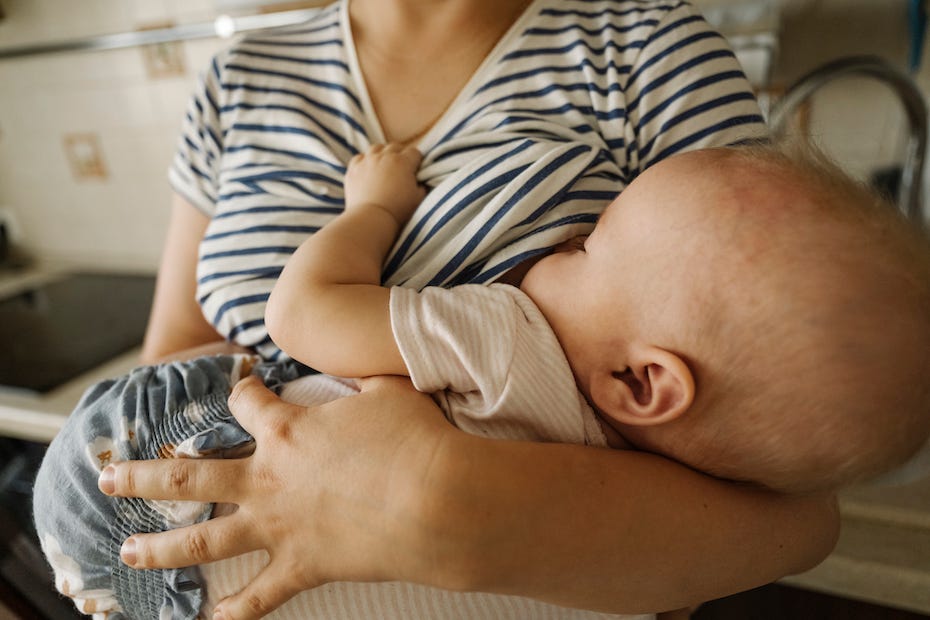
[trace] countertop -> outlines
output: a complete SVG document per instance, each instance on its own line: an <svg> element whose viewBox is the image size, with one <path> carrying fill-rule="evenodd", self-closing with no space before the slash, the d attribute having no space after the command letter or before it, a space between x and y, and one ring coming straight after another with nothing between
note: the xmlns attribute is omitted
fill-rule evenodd
<svg viewBox="0 0 930 620"><path fill-rule="evenodd" d="M86 389L99 381L124 374L136 365L139 355L139 349L134 349L115 358L104 364L45 394L37 395L30 392L0 387L0 436L12 437L44 443L50 442L60 428Z"/></svg>
<svg viewBox="0 0 930 620"><path fill-rule="evenodd" d="M39 394L26 390L0 386L0 436L5 436L47 443L53 438L86 389L99 381L124 374L137 364L140 351L136 348L120 355L79 376L65 384L46 393ZM0 270L0 299L13 296L68 273L83 270L80 265L52 263L42 263L24 270Z"/></svg>
<svg viewBox="0 0 930 620"><path fill-rule="evenodd" d="M817 567L803 574L783 579L785 583L834 595L930 615L930 477L919 481L896 487L863 487L849 490L840 495L842 526L839 541L833 553Z"/></svg>
<svg viewBox="0 0 930 620"><path fill-rule="evenodd" d="M857 599L930 615L930 476L920 481L897 487L871 488L863 487L841 493L840 504L843 524L839 542L835 550L821 565L806 573L784 579L784 583L847 598ZM87 387L101 380L124 374L136 364L140 352L136 349L120 355L43 396L0 387L0 435L41 442L51 441ZM13 294L62 269L45 267L28 273L0 277L0 297Z"/></svg>

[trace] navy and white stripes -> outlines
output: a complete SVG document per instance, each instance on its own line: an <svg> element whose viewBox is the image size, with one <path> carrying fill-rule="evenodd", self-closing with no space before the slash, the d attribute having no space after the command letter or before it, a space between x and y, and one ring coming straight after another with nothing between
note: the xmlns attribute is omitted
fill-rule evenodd
<svg viewBox="0 0 930 620"><path fill-rule="evenodd" d="M681 150L740 142L765 132L761 117L738 64L726 44L686 3L672 0L535 0L494 49L442 118L418 143L424 157L419 179L432 190L404 231L385 267L385 283L415 287L488 282L519 262L593 226L600 211L633 177L651 164ZM384 139L357 64L345 1L321 9L309 23L250 36L216 58L191 104L171 176L174 189L212 217L200 254L198 296L206 317L226 336L271 358L282 355L268 338L262 319L265 301L282 266L305 237L327 223L342 208L344 167L351 156Z"/></svg>

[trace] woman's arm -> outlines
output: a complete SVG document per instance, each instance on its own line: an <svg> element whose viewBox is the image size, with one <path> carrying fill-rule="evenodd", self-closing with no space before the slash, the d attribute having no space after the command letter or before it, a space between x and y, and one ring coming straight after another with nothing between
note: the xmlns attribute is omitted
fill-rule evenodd
<svg viewBox="0 0 930 620"><path fill-rule="evenodd" d="M572 445L484 441L465 434L448 443L424 509L442 544L435 568L454 566L444 587L527 596L555 604L616 613L645 613L684 607L749 589L815 566L833 549L838 533L838 517L834 497L785 497L714 479L660 457L640 452L587 449Z"/></svg>
<svg viewBox="0 0 930 620"><path fill-rule="evenodd" d="M227 620L260 618L298 592L333 580L360 581L402 580L449 589L517 594L568 606L625 613L673 609L754 587L817 564L833 548L839 523L834 500L828 497L789 498L715 480L650 454L561 445L491 440L465 434L448 424L428 397L414 391L406 379L380 378L364 387L362 394L310 409L284 403L251 378L237 386L229 402L236 417L257 438L255 455L236 461L173 460L118 463L104 471L114 479L100 488L121 495L237 503L237 513L188 528L136 537L132 565L139 568L188 566L264 547L272 562L244 591L220 604Z"/></svg>
<svg viewBox="0 0 930 620"><path fill-rule="evenodd" d="M217 347L216 352L226 351L225 342L203 316L196 300L196 269L199 243L209 222L206 216L178 195L174 195L170 220L157 280L154 300L146 332L141 359L143 363L151 363L191 348L209 344L211 353Z"/></svg>

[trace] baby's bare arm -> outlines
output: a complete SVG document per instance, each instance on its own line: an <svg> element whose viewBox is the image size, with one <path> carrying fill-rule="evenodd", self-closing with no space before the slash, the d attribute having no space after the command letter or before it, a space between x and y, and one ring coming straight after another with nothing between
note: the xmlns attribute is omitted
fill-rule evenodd
<svg viewBox="0 0 930 620"><path fill-rule="evenodd" d="M406 369L393 337L389 313L389 289L380 286L382 264L402 227L424 196L424 189L416 183L415 174L421 158L416 150L395 145L377 145L365 154L354 157L349 165L346 177L345 211L302 244L287 263L267 303L265 318L268 331L274 342L292 357L323 372L343 376L366 376L378 374L407 374Z"/></svg>

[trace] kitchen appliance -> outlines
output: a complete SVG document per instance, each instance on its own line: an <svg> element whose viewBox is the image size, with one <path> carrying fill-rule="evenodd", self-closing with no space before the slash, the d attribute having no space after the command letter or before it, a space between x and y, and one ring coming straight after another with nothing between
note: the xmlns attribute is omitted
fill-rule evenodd
<svg viewBox="0 0 930 620"><path fill-rule="evenodd" d="M154 292L154 277L149 275L80 272L59 275L8 296L0 300L0 387L37 393L45 393L92 369L141 343Z"/></svg>

